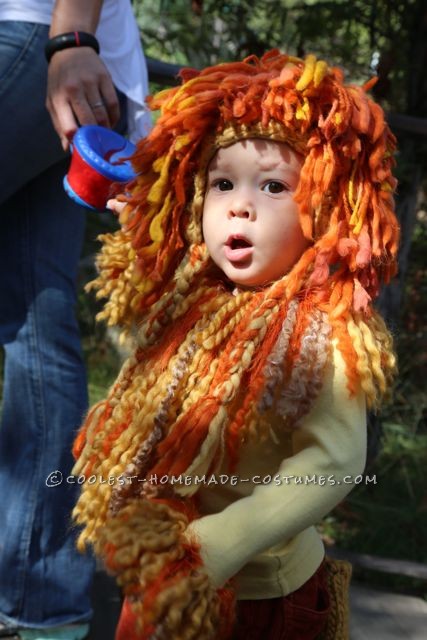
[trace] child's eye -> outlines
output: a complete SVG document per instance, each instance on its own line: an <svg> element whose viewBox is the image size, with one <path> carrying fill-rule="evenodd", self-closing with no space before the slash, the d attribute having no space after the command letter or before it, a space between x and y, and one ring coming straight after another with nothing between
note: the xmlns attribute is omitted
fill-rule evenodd
<svg viewBox="0 0 427 640"><path fill-rule="evenodd" d="M277 181L273 180L269 181L263 185L262 190L268 193L275 194L281 193L281 192L289 190L289 187L284 183Z"/></svg>
<svg viewBox="0 0 427 640"><path fill-rule="evenodd" d="M230 180L226 179L217 179L212 182L211 186L216 189L220 191L225 191L233 189L233 184Z"/></svg>

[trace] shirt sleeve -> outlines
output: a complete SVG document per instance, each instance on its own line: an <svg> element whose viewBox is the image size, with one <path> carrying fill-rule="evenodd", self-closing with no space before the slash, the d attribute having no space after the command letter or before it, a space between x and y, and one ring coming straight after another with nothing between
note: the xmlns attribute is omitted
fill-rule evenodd
<svg viewBox="0 0 427 640"><path fill-rule="evenodd" d="M283 460L278 470L271 471L289 478L289 482L273 483L256 486L251 495L237 500L222 511L193 521L187 529L187 536L198 541L206 571L216 587L220 587L233 576L253 557L280 543L289 539L319 521L349 493L353 486L350 480L363 472L366 460L366 412L365 397L362 391L350 397L343 358L334 344L332 362L328 364L323 387L311 411L295 430L293 436L293 455ZM291 476L313 478L313 475L334 480L323 483L296 483Z"/></svg>

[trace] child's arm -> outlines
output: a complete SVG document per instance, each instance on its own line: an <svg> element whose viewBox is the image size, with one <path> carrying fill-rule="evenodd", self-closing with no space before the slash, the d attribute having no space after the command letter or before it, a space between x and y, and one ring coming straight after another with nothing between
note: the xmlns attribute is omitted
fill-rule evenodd
<svg viewBox="0 0 427 640"><path fill-rule="evenodd" d="M356 397L349 397L342 356L335 347L333 366L329 366L323 388L311 412L294 431L293 440L294 455L284 460L277 472L281 476L334 476L337 483L333 486L327 482L322 486L314 483L304 484L287 483L280 484L258 485L250 496L238 500L219 513L203 517L191 523L187 531L189 536L195 535L201 546L201 554L207 571L214 584L219 587L238 572L251 558L277 544L289 539L320 520L349 493L353 485L342 482L345 475L354 477L363 472L366 458L366 412L364 395L361 391Z"/></svg>

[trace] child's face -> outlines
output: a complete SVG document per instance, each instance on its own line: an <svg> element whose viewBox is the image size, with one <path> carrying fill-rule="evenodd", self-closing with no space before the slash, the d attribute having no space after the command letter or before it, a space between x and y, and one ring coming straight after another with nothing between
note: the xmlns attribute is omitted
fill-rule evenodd
<svg viewBox="0 0 427 640"><path fill-rule="evenodd" d="M257 139L241 140L228 147L219 149L209 164L203 212L203 234L210 256L232 282L241 286L259 286L277 280L290 270L308 245L300 227L297 206L292 197L299 181L302 158L285 143Z"/></svg>

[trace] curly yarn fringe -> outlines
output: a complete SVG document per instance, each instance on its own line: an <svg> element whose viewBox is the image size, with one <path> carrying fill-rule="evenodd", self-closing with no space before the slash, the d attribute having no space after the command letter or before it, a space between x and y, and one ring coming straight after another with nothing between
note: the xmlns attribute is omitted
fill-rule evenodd
<svg viewBox="0 0 427 640"><path fill-rule="evenodd" d="M213 589L204 571L197 546L184 539L183 534L189 522L188 516L180 510L173 510L166 504L144 500L131 500L122 510L120 517L111 516L96 542L95 550L104 560L107 569L118 577L118 582L132 609L135 625L133 631L136 639L163 638L170 640L203 640L229 638L233 624L233 606L234 596L231 588ZM124 635L118 635L119 640L129 640L128 632ZM123 520L128 525L123 529ZM154 534L156 528L161 535Z"/></svg>

